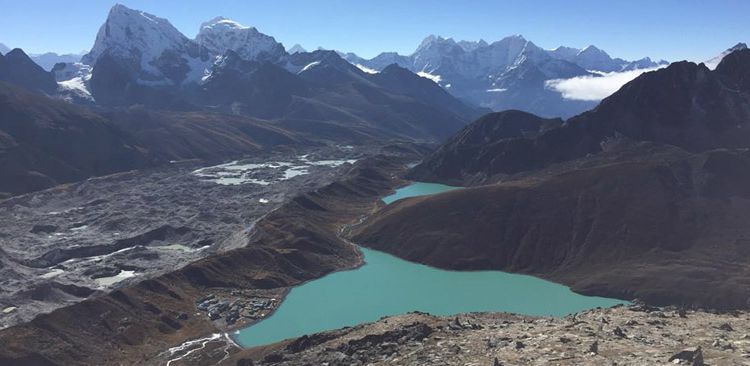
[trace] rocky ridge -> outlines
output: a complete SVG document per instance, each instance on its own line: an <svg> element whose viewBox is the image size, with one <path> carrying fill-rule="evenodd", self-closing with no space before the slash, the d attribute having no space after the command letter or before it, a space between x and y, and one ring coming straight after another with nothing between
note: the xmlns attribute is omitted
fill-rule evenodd
<svg viewBox="0 0 750 366"><path fill-rule="evenodd" d="M448 317L438 317L422 313L414 313L384 318L376 322L339 330L310 335L262 348L243 351L224 361L221 365L328 365L332 366L355 365L449 365L508 366L553 364L558 365L717 365L750 365L750 316L745 312L725 314L653 308L641 305L587 311L562 318L540 318L501 313L471 313Z"/></svg>

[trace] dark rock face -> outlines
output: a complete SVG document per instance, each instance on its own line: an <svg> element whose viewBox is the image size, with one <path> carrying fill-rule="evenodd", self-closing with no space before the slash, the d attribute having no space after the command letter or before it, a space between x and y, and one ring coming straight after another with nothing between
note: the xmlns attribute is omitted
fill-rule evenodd
<svg viewBox="0 0 750 366"><path fill-rule="evenodd" d="M45 70L38 65L20 49L13 49L5 55L0 55L0 81L4 81L24 88L34 92L46 94L53 94L58 87L53 74Z"/></svg>
<svg viewBox="0 0 750 366"><path fill-rule="evenodd" d="M395 64L391 64L380 72L370 76L373 82L386 89L392 90L396 93L406 95L426 104L437 105L446 110L461 118L473 115L477 113L476 109L467 105L454 97L443 89L435 86L433 82Z"/></svg>
<svg viewBox="0 0 750 366"><path fill-rule="evenodd" d="M544 119L531 114L519 111L507 111L487 114L460 131L443 144L440 148L409 174L416 179L424 179L421 177L440 177L441 181L459 185L464 181L482 180L486 178L485 172L495 170L493 166L496 159L504 159L523 164L522 156L515 159L509 159L501 154L504 147L503 142L509 140L534 137L549 129L559 127L564 122L560 119Z"/></svg>
<svg viewBox="0 0 750 366"><path fill-rule="evenodd" d="M153 158L143 151L132 138L101 117L89 111L61 102L48 99L0 82L0 191L11 195L46 188L56 184L78 180L94 175L101 175L148 166L152 163Z"/></svg>
<svg viewBox="0 0 750 366"><path fill-rule="evenodd" d="M704 366L704 360L702 351L701 347L692 347L681 351L670 357L668 361L671 362L686 363L693 366Z"/></svg>
<svg viewBox="0 0 750 366"><path fill-rule="evenodd" d="M93 70L89 83L91 91L98 105L107 107L124 106L139 104L160 108L183 110L195 109L184 97L180 95L173 85L168 82L164 84L147 85L138 82L140 67L136 60L118 58L108 53L104 53L98 58L93 66Z"/></svg>
<svg viewBox="0 0 750 366"><path fill-rule="evenodd" d="M231 106L233 112L265 118L276 118L283 117L285 111L296 97L307 97L311 94L309 85L301 79L272 63L242 60L237 54L229 50L224 57L221 64L214 67L211 76L199 91L199 97L204 104Z"/></svg>

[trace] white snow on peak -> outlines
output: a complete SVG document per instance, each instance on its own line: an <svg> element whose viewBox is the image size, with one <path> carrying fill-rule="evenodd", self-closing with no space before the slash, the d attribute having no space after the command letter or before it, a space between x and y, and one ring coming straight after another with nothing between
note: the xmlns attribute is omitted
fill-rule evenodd
<svg viewBox="0 0 750 366"><path fill-rule="evenodd" d="M353 64L362 71L369 74L376 74L380 72L374 69L370 68L358 63L357 64Z"/></svg>
<svg viewBox="0 0 750 366"><path fill-rule="evenodd" d="M74 63L65 63L63 67L57 67L52 70L54 74L56 81L60 82L70 80L74 78L80 78L86 81L90 79L92 70L91 66L78 62Z"/></svg>
<svg viewBox="0 0 750 366"><path fill-rule="evenodd" d="M92 68L88 65L80 63L66 63L64 67L52 69L58 84L58 86L63 93L64 97L62 98L70 101L72 96L75 96L82 99L93 101L93 97L88 87L88 81L90 80Z"/></svg>
<svg viewBox="0 0 750 366"><path fill-rule="evenodd" d="M238 29L248 29L249 27L243 25L233 20L220 16L215 18L201 24L201 31L205 28L214 28L219 27L217 28Z"/></svg>
<svg viewBox="0 0 750 366"><path fill-rule="evenodd" d="M190 40L182 34L167 20L142 11L130 9L117 3L110 11L107 19L98 32L94 45L89 53L82 58L83 63L91 65L106 51L115 56L131 59L140 56L140 62L143 70L158 77L161 73L151 64L167 49L182 50Z"/></svg>
<svg viewBox="0 0 750 366"><path fill-rule="evenodd" d="M304 53L307 52L305 48L298 44L295 44L295 45L288 49L287 52L290 54L300 53Z"/></svg>
<svg viewBox="0 0 750 366"><path fill-rule="evenodd" d="M735 51L749 48L745 43L738 43L738 44L726 50L717 56L711 59L704 62L704 63L709 69L713 70L717 67L724 57Z"/></svg>
<svg viewBox="0 0 750 366"><path fill-rule="evenodd" d="M298 73L299 74L304 72L320 64L322 62L320 61L315 61L313 62L312 62L303 67Z"/></svg>
<svg viewBox="0 0 750 366"><path fill-rule="evenodd" d="M255 27L247 27L235 21L222 17L218 17L202 24L195 41L215 54L223 54L230 49L235 52L242 58L248 60L257 60L262 56L264 60L275 62L280 60L285 54L284 47L273 38L260 32Z"/></svg>
<svg viewBox="0 0 750 366"><path fill-rule="evenodd" d="M417 72L417 74L418 76L429 79L438 84L439 84L441 80L441 76L439 75L435 75L425 71L421 71Z"/></svg>

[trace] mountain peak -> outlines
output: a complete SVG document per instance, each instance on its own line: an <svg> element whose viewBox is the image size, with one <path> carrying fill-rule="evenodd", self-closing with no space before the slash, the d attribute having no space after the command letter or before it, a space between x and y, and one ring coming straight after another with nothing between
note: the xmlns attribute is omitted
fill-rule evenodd
<svg viewBox="0 0 750 366"><path fill-rule="evenodd" d="M486 47L489 45L488 44L485 40L481 39L478 41L467 41L463 40L456 43L467 52L471 52L477 49Z"/></svg>
<svg viewBox="0 0 750 366"><path fill-rule="evenodd" d="M10 50L5 56L10 58L27 60L33 62L31 59L22 49L18 48L13 48L15 49Z"/></svg>
<svg viewBox="0 0 750 366"><path fill-rule="evenodd" d="M750 65L750 49L745 48L736 49L722 58L722 59L715 69L717 73L724 76L728 82L730 82L733 88L745 91L750 90L750 68L747 67Z"/></svg>
<svg viewBox="0 0 750 366"><path fill-rule="evenodd" d="M455 45L457 43L451 38L445 38L432 34L424 39L419 45L418 50L422 49L427 48L435 44Z"/></svg>
<svg viewBox="0 0 750 366"><path fill-rule="evenodd" d="M603 55L607 55L608 58L610 56L604 51L593 45L589 45L580 51L579 54Z"/></svg>
<svg viewBox="0 0 750 366"><path fill-rule="evenodd" d="M272 37L259 32L256 28L245 26L235 21L222 17L216 17L202 24L200 30L195 39L199 44L214 53L220 55L225 53L229 50L235 51L242 58L248 60L253 60L277 62L286 54L285 48Z"/></svg>
<svg viewBox="0 0 750 366"><path fill-rule="evenodd" d="M32 60L24 51L19 48L15 48L4 55L0 55L0 80L8 82L22 87L32 91L50 94L56 90L57 85L52 74L43 69Z"/></svg>
<svg viewBox="0 0 750 366"><path fill-rule="evenodd" d="M216 27L226 29L247 29L251 27L245 26L236 21L227 18L222 16L218 16L208 21L203 23L202 22L200 29L202 30L205 28L212 28Z"/></svg>
<svg viewBox="0 0 750 366"><path fill-rule="evenodd" d="M745 43L740 42L735 45L729 48L720 54L713 58L709 60L705 61L705 65L710 69L715 70L724 57L736 51L743 50L748 48Z"/></svg>
<svg viewBox="0 0 750 366"><path fill-rule="evenodd" d="M298 53L302 53L307 52L306 49L299 44L295 44L295 45L288 49L287 52L290 54Z"/></svg>
<svg viewBox="0 0 750 366"><path fill-rule="evenodd" d="M128 8L122 4L117 4L112 7L106 20L99 30L94 45L89 53L82 58L83 63L92 65L105 51L130 59L140 54L141 62L147 63L159 57L164 50L170 48L179 48L188 42L187 38L181 33L167 20L145 12Z"/></svg>

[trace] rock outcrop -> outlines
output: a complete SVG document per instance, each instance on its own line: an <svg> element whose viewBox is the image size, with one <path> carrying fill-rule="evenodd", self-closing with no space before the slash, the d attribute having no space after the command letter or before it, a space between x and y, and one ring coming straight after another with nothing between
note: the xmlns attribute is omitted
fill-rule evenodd
<svg viewBox="0 0 750 366"><path fill-rule="evenodd" d="M385 318L373 323L307 336L319 341L304 348L292 348L286 346L298 343L299 339L237 353L220 364L292 365L317 364L342 365L514 365L551 364L564 366L583 365L658 365L675 364L699 366L704 365L744 365L750 355L750 345L745 335L732 334L715 328L715 324L730 320L744 327L749 327L747 313L723 314L689 311L686 318L680 317L674 309L655 309L644 312L639 306L592 310L561 318L538 318L499 313L475 313L458 315L459 321L479 325L475 327L453 327L454 317L438 317L420 312ZM345 352L360 344L368 344L362 351ZM721 339L727 347L712 346L715 339ZM621 335L615 335L614 329L620 329Z"/></svg>

